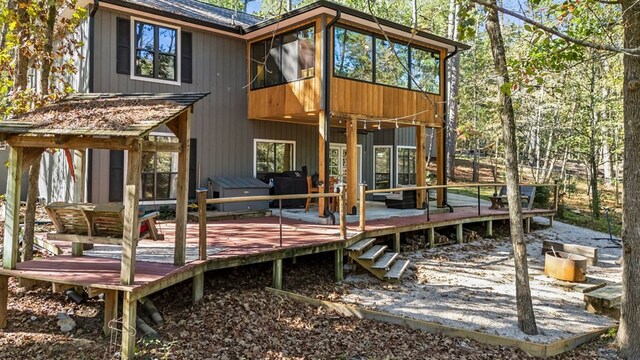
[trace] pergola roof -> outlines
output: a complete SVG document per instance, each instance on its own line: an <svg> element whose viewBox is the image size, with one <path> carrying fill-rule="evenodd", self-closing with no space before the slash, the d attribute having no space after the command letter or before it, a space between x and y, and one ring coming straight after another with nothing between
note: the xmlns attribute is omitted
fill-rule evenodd
<svg viewBox="0 0 640 360"><path fill-rule="evenodd" d="M160 126L174 119L208 94L203 92L174 94L169 93L155 94L148 93L126 94L111 94L89 93L71 95L53 104L18 116L0 123L0 137L6 138L16 135L30 135L39 137L48 136L85 136L141 138Z"/></svg>

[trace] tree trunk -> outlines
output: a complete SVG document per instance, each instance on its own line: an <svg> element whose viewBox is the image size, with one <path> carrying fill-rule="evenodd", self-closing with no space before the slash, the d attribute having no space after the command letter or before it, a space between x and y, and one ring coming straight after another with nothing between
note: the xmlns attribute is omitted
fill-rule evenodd
<svg viewBox="0 0 640 360"><path fill-rule="evenodd" d="M455 157L457 137L458 107L459 77L459 55L455 55L451 59L448 69L449 89L449 96L447 122L447 175L450 181L455 181ZM448 35L450 39L457 40L458 36L457 30L459 6L455 0L450 0L450 4L448 22Z"/></svg>
<svg viewBox="0 0 640 360"><path fill-rule="evenodd" d="M526 244L524 234L519 183L515 116L511 96L500 90L500 116L502 125L505 150L505 161L507 185L507 195L509 206L510 228L514 253L516 292L518 326L525 334L534 335L538 333L533 308L529 283ZM503 85L509 83L509 77L503 40L497 11L488 7L487 12L486 29L490 39L495 68L498 75L498 84L501 89ZM494 5L496 0L490 0Z"/></svg>
<svg viewBox="0 0 640 360"><path fill-rule="evenodd" d="M591 203L593 218L597 220L600 218L600 196L598 192L598 183L597 185L598 175L597 148L598 148L597 140L597 128L599 123L598 118L599 115L596 109L595 91L596 91L595 85L597 74L594 50L592 52L592 56L590 84L590 111L591 117L589 141L589 158L590 180L589 184L591 191Z"/></svg>
<svg viewBox="0 0 640 360"><path fill-rule="evenodd" d="M27 89L28 83L29 55L20 47L25 45L19 45L16 50L16 61L14 83L14 88L17 90L23 90ZM18 0L15 5L15 9L18 19L16 27L16 31L20 39L21 39L20 44L26 44L28 36L29 28L27 24L30 22L30 18L27 9L29 2L28 0Z"/></svg>
<svg viewBox="0 0 640 360"><path fill-rule="evenodd" d="M624 71L623 93L624 127L624 162L623 169L624 173L623 214L623 250L622 296L620 324L618 332L618 344L622 355L630 359L640 359L640 290L640 234L640 179L640 114L640 57L627 55L623 57ZM640 47L640 3L635 0L622 0L624 32L624 46L628 48L635 48Z"/></svg>

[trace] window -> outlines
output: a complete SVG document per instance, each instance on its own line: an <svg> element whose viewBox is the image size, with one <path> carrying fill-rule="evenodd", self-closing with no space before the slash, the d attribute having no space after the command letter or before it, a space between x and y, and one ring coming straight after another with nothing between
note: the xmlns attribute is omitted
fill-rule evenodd
<svg viewBox="0 0 640 360"><path fill-rule="evenodd" d="M376 38L376 82L382 84L406 88L408 85L408 79L409 49L407 45L387 41L384 39Z"/></svg>
<svg viewBox="0 0 640 360"><path fill-rule="evenodd" d="M411 50L411 70L412 76L415 82L410 85L412 88L416 88L417 91L416 82L422 90L426 92L438 94L440 93L440 55L436 53L418 48L412 47Z"/></svg>
<svg viewBox="0 0 640 360"><path fill-rule="evenodd" d="M295 168L295 142L289 141L265 140L254 140L254 150L255 160L254 164L256 178L261 178L268 173L290 171Z"/></svg>
<svg viewBox="0 0 640 360"><path fill-rule="evenodd" d="M408 147L398 147L397 150L397 181L398 185L416 185L416 149Z"/></svg>
<svg viewBox="0 0 640 360"><path fill-rule="evenodd" d="M440 94L440 56L438 52L400 43L393 40L388 41L380 35L368 34L340 26L336 26L334 32L334 54L333 58L334 76L370 82L407 89L420 90L436 94ZM415 84L412 78L417 82L419 86Z"/></svg>
<svg viewBox="0 0 640 360"><path fill-rule="evenodd" d="M137 20L133 22L134 26L134 76L172 82L178 82L178 62L179 56L178 49L179 29Z"/></svg>
<svg viewBox="0 0 640 360"><path fill-rule="evenodd" d="M141 195L141 200L167 200L176 198L177 179L178 167L178 153L160 152L144 152L142 158ZM179 142L176 137L169 135L153 135L149 136L149 141L170 142Z"/></svg>
<svg viewBox="0 0 640 360"><path fill-rule="evenodd" d="M392 159L392 146L374 146L374 189L387 189L391 188L391 181Z"/></svg>
<svg viewBox="0 0 640 360"><path fill-rule="evenodd" d="M373 81L373 37L370 35L336 26L334 33L334 72L336 76L346 77L351 79L369 81Z"/></svg>
<svg viewBox="0 0 640 360"><path fill-rule="evenodd" d="M315 72L315 26L310 26L253 43L251 47L251 68L252 90L273 85L281 84L314 76Z"/></svg>

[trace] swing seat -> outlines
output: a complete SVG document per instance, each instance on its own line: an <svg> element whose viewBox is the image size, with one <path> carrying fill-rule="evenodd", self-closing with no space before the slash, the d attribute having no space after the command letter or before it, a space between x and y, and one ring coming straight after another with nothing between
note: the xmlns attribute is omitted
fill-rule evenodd
<svg viewBox="0 0 640 360"><path fill-rule="evenodd" d="M106 204L74 203L54 202L45 207L48 214L56 229L56 232L47 234L49 240L69 241L79 243L102 244L118 245L122 244L123 226L123 215L124 205L113 203ZM141 229L140 238L148 237L154 240L164 240L164 235L158 233L155 223L155 218L160 214L156 212L150 212L139 217L138 221Z"/></svg>

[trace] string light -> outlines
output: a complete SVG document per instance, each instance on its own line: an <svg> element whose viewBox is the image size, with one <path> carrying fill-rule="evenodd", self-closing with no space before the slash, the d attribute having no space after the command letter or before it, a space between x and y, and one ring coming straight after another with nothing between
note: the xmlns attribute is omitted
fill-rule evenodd
<svg viewBox="0 0 640 360"><path fill-rule="evenodd" d="M379 119L378 126L378 130L382 129L381 128L381 122Z"/></svg>
<svg viewBox="0 0 640 360"><path fill-rule="evenodd" d="M398 122L396 119L395 125L396 129L399 128Z"/></svg>

